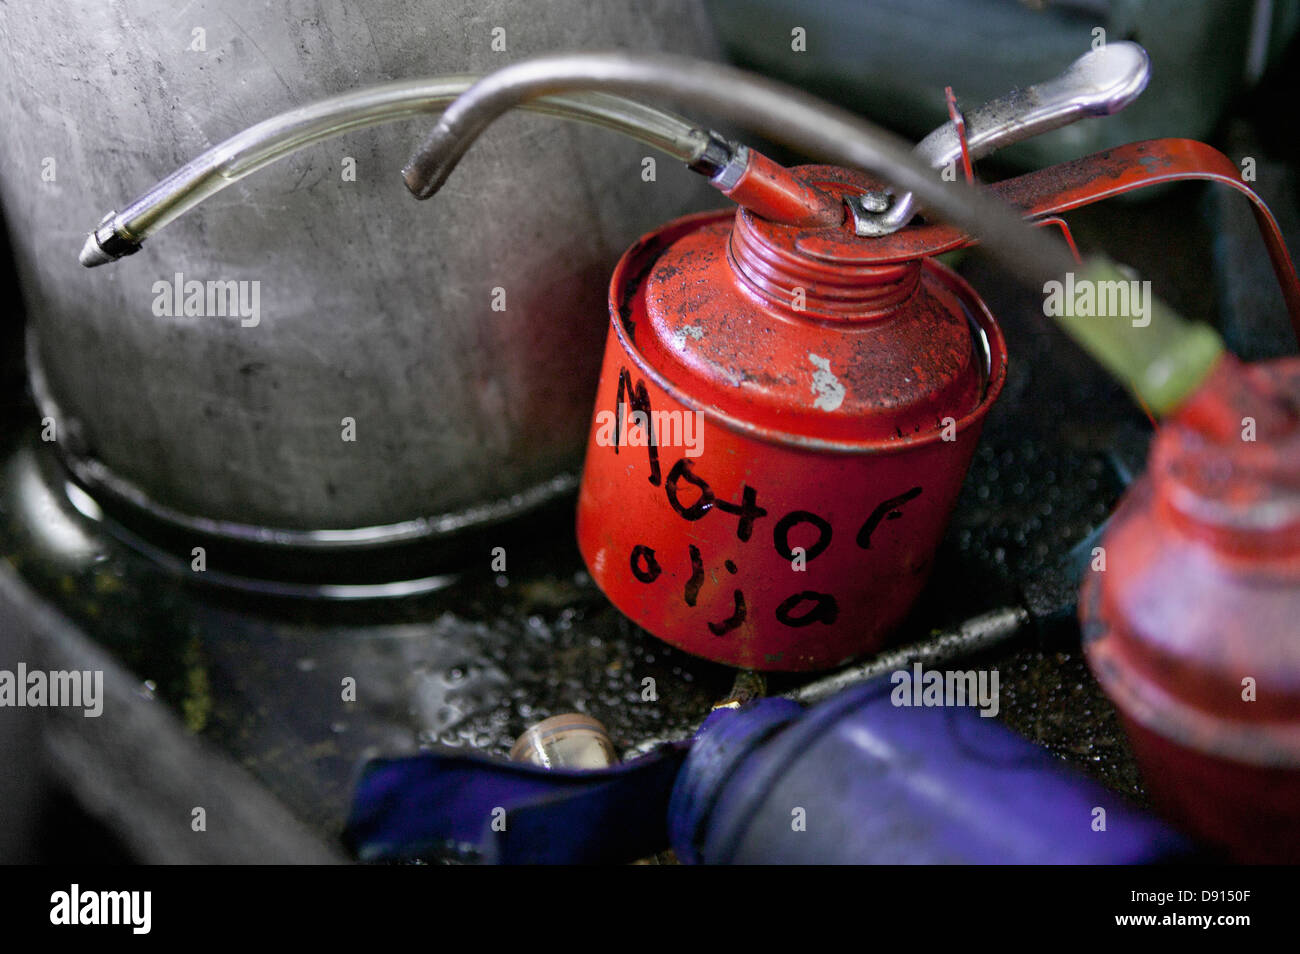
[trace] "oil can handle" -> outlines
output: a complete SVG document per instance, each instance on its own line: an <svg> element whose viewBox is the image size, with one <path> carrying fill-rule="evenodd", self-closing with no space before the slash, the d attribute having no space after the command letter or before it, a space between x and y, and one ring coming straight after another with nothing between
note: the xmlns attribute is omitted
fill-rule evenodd
<svg viewBox="0 0 1300 954"><path fill-rule="evenodd" d="M1058 77L1008 94L963 114L967 154L972 159L982 158L1001 148L1062 127L1089 116L1110 115L1126 107L1145 89L1151 72L1148 53L1135 42L1122 41L1102 45L1079 58ZM896 231L908 223L917 210L916 196L909 192L898 195L884 211L872 211L859 203L850 203L857 235L882 236ZM951 120L930 133L916 146L916 155L936 170L945 167L963 156L961 133ZM884 204L888 197L871 197L876 204Z"/></svg>

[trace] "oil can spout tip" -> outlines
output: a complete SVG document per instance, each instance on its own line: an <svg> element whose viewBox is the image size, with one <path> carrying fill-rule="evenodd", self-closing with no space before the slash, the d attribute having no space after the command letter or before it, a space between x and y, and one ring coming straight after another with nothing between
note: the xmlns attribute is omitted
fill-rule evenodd
<svg viewBox="0 0 1300 954"><path fill-rule="evenodd" d="M412 162L402 169L402 177L407 189L416 199L423 200L430 198L437 190L438 184L429 182L416 163Z"/></svg>
<svg viewBox="0 0 1300 954"><path fill-rule="evenodd" d="M444 122L440 122L431 132L402 169L402 176L407 188L416 199L425 200L435 195L449 178L475 137L460 138Z"/></svg>
<svg viewBox="0 0 1300 954"><path fill-rule="evenodd" d="M88 235L79 254L80 265L89 268L96 267L135 253L141 248L141 239L130 237L121 230L117 224L117 212L109 212L101 221L100 226Z"/></svg>
<svg viewBox="0 0 1300 954"><path fill-rule="evenodd" d="M79 254L79 260L81 265L88 268L96 267L114 261L113 257L107 254L100 246L94 234L88 235Z"/></svg>

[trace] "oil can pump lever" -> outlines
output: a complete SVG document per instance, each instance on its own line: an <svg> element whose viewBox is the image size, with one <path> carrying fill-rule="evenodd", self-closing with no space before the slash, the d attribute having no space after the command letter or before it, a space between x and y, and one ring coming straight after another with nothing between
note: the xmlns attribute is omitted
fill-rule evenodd
<svg viewBox="0 0 1300 954"><path fill-rule="evenodd" d="M962 115L967 155L972 159L982 158L999 149L1070 124L1082 118L1114 114L1130 104L1145 89L1151 72L1147 52L1136 43L1125 41L1103 45L1080 57L1057 78L1006 94ZM915 195L903 192L882 211L861 202L849 202L857 235L878 236L892 233L907 224L918 210ZM952 120L931 132L916 146L916 155L935 169L943 169L963 156L962 133ZM884 205L888 197L872 196L875 205Z"/></svg>

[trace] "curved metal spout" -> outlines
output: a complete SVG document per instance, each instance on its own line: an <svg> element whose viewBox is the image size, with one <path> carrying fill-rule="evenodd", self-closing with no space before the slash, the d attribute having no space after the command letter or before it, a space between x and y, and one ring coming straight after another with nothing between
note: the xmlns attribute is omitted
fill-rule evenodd
<svg viewBox="0 0 1300 954"><path fill-rule="evenodd" d="M836 163L870 172L900 189L913 192L936 215L980 238L985 248L1011 272L1036 287L1073 267L1064 245L1035 232L1005 206L977 188L943 182L926 163L913 154L909 143L854 115L793 88L727 66L669 55L644 55L620 53L550 55L517 62L485 77L448 108L403 171L408 188L419 198L428 198L441 187L475 139L502 113L538 98L576 91L602 91L630 95L655 94L674 97L696 108L721 114L768 137Z"/></svg>
<svg viewBox="0 0 1300 954"><path fill-rule="evenodd" d="M101 265L137 251L144 240L210 196L242 178L305 147L357 129L438 112L470 88L480 78L472 73L401 81L370 86L281 113L244 130L191 160L135 199L122 212L109 212L87 239L79 257L85 267ZM668 112L599 92L540 98L522 106L528 110L609 128L633 137L684 162L695 163L712 142L709 133Z"/></svg>

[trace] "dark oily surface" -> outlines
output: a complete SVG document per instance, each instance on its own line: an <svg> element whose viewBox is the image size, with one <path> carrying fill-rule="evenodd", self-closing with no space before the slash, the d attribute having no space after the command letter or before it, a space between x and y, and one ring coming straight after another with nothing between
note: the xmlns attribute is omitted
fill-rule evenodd
<svg viewBox="0 0 1300 954"><path fill-rule="evenodd" d="M4 472L4 549L28 581L88 630L182 716L189 728L225 748L307 821L333 835L341 829L355 772L367 757L415 752L422 745L453 746L505 758L516 735L538 719L566 711L586 711L607 723L616 742L627 745L645 737L688 733L732 683L729 670L688 658L639 631L608 606L582 570L575 547L556 519L539 535L534 553L509 550L509 574L492 574L487 553L456 585L440 593L397 601L348 604L249 599L169 578L106 534L76 535L88 522L52 493L33 506L32 455L25 450ZM645 678L654 678L657 701L642 701ZM344 701L344 679L355 679L355 702ZM32 512L43 517L43 534L30 533Z"/></svg>
<svg viewBox="0 0 1300 954"><path fill-rule="evenodd" d="M444 590L398 600L345 603L248 597L195 584L158 568L73 507L52 450L38 439L31 411L25 424L9 424L0 481L0 550L33 587L117 656L196 733L228 751L307 822L330 836L341 830L356 772L366 758L446 745L504 758L514 738L534 721L565 711L586 712L605 722L617 744L630 753L647 739L685 736L730 689L734 673L669 648L630 624L606 602L582 568L572 536L572 500L532 518L507 538L507 572L493 572L490 548L468 554ZM908 643L998 606L1027 605L1045 624L1001 649L948 665L954 668L998 667L1002 720L1102 782L1140 800L1141 784L1114 714L1083 662L1072 613L1073 577L1060 571L1066 555L1102 522L1143 455L1149 425L1122 393L1041 316L1041 296L1017 290L973 259L963 269L1004 325L1011 357L1008 387L992 412L929 587L897 637ZM1174 192L1151 208L1114 207L1084 221L1122 223L1112 234L1144 236L1124 259L1149 272L1158 291L1190 315L1206 305L1188 277L1210 274L1203 245L1187 238L1191 195ZM799 684L795 677L775 677L768 688L777 693ZM411 564L411 577L443 572L447 567ZM355 702L343 699L347 679L355 679Z"/></svg>
<svg viewBox="0 0 1300 954"><path fill-rule="evenodd" d="M570 541L555 534L539 539L535 558L512 552L520 567L505 575L470 573L445 592L396 602L331 605L251 600L177 583L104 534L75 563L52 559L36 539L16 539L13 521L5 521L5 548L27 578L107 647L183 718L187 726L227 750L305 820L332 835L341 828L355 772L366 757L414 752L423 745L451 746L505 758L515 737L536 720L567 711L587 712L607 724L616 743L629 750L644 739L686 736L732 685L732 670L686 656L632 626L605 601L588 578ZM1121 790L1137 791L1137 781L1108 705L1076 652L1025 647L1009 654L992 653L959 667L996 666L1001 670L1001 719ZM919 617L907 626L907 638L923 638L929 630ZM346 678L356 679L355 703L342 700Z"/></svg>

